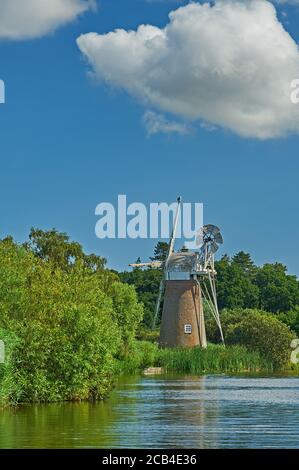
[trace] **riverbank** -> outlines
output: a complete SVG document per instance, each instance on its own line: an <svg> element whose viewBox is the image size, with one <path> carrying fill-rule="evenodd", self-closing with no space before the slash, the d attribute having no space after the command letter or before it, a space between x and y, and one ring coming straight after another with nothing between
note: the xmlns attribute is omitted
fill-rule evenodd
<svg viewBox="0 0 299 470"><path fill-rule="evenodd" d="M270 373L275 371L274 364L259 353L254 351L250 351L245 347L237 345L225 347L221 345L209 344L206 349L197 348L187 349L160 349L157 344L145 341L139 341L134 344L131 352L120 365L121 372L128 374L132 374L150 367L162 367L166 373L200 374L207 373L229 373L252 372L264 372Z"/></svg>

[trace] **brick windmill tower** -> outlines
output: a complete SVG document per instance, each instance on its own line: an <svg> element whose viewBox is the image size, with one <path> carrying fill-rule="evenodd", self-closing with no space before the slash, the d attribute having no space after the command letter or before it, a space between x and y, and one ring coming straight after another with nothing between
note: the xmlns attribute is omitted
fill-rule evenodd
<svg viewBox="0 0 299 470"><path fill-rule="evenodd" d="M203 348L207 347L204 312L207 308L214 318L219 329L223 344L224 340L217 302L215 280L216 272L214 266L214 255L218 249L218 244L223 244L223 239L218 227L211 225L206 225L201 229L199 236L202 241L200 251L174 252L175 237L181 206L181 198L177 199L178 204L168 251L165 262L156 261L149 263L130 264L134 267L150 267L163 269L163 277L160 284L153 326L155 327L159 313L162 300L163 300L163 307L159 342L161 347L192 347L199 346Z"/></svg>

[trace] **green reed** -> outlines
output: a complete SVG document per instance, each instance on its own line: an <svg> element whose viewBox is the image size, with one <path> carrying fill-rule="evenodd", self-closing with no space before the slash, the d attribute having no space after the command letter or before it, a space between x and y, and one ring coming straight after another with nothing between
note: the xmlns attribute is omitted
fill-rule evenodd
<svg viewBox="0 0 299 470"><path fill-rule="evenodd" d="M192 374L213 372L218 373L259 372L273 372L273 366L271 362L263 357L258 352L250 351L242 346L230 346L214 345L210 344L206 349L196 348L159 349L157 344L150 343L143 341L141 342L136 342L134 349L130 354L120 365L122 371L128 373L132 373L148 367L162 367L167 372L185 373Z"/></svg>
<svg viewBox="0 0 299 470"><path fill-rule="evenodd" d="M225 347L220 345L210 345L205 349L198 348L182 349L165 349L159 351L159 363L166 371L173 372L180 372L193 374L207 372L255 372L264 371L271 372L273 368L272 364L264 358L257 352L248 351L245 347L239 346L229 346Z"/></svg>

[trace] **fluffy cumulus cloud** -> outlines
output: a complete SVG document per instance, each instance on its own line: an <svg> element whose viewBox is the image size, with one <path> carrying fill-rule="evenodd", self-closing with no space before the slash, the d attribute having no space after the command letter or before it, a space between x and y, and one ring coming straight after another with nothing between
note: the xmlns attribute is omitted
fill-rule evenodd
<svg viewBox="0 0 299 470"><path fill-rule="evenodd" d="M214 6L208 3L191 3L170 13L169 22L163 29L150 25L140 25L136 31L116 30L107 34L87 33L77 39L78 46L89 62L96 77L112 86L122 89L142 101L147 105L180 117L223 127L243 136L265 139L299 132L299 105L294 105L290 98L292 81L299 76L299 52L295 42L279 21L273 4L265 0L218 0Z"/></svg>
<svg viewBox="0 0 299 470"><path fill-rule="evenodd" d="M60 26L73 20L79 15L95 5L94 0L4 0L0 0L0 39L11 39L16 40L40 37L53 31Z"/></svg>

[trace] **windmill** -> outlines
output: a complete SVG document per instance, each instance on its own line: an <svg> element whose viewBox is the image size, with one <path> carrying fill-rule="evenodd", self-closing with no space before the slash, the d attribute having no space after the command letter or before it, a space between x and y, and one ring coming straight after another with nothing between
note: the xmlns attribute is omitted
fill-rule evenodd
<svg viewBox="0 0 299 470"><path fill-rule="evenodd" d="M214 256L223 239L219 228L214 225L205 225L198 233L197 241L201 246L199 251L188 251L174 252L174 246L176 233L182 201L180 196L177 200L177 208L167 255L164 262L156 261L145 263L131 264L132 267L150 267L163 269L163 277L160 283L154 316L153 327L156 325L161 303L163 298L163 307L159 342L162 347L190 347L199 346L206 349L207 343L204 313L206 309L210 311L219 329L223 345L224 340L218 307L215 280L216 274L214 263Z"/></svg>

